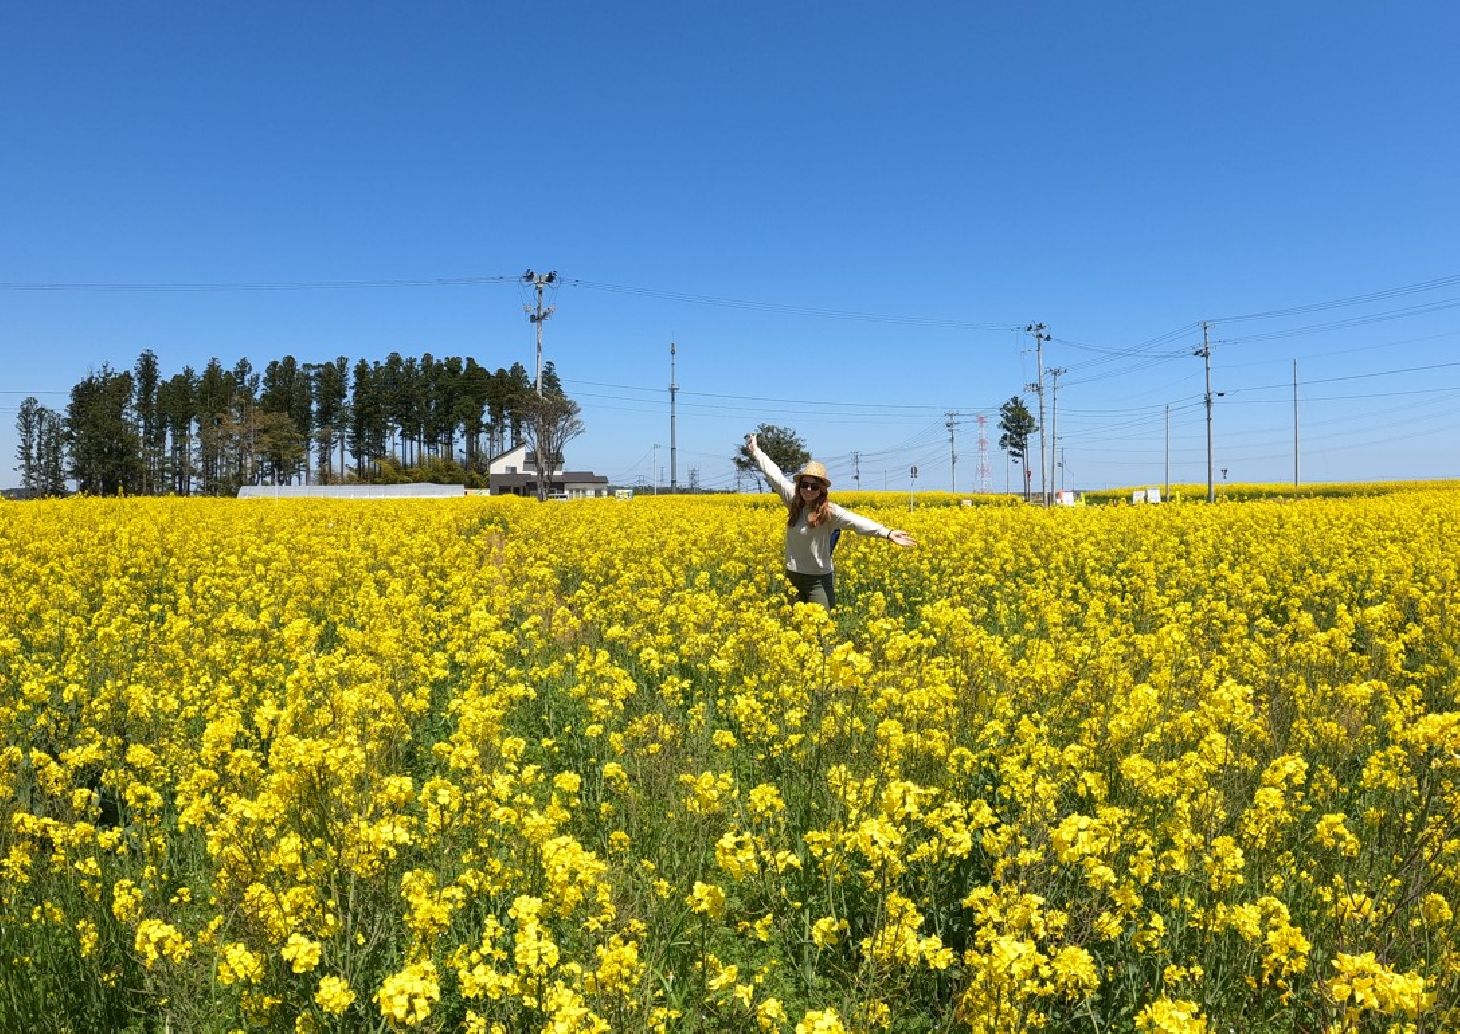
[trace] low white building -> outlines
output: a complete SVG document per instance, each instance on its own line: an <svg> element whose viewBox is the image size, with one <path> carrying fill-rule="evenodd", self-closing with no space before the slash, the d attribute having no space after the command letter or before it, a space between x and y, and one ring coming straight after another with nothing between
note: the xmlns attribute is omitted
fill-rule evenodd
<svg viewBox="0 0 1460 1034"><path fill-rule="evenodd" d="M523 444L490 460L488 467L489 494L537 496L539 480L543 477L538 473L537 456ZM546 465L546 494L551 497L582 498L604 497L610 494L607 477L586 471L563 471L561 455Z"/></svg>
<svg viewBox="0 0 1460 1034"><path fill-rule="evenodd" d="M461 485L426 483L381 484L355 483L351 484L320 486L289 485L275 486L244 486L239 489L238 499L306 498L373 499L447 498L464 496L464 489Z"/></svg>

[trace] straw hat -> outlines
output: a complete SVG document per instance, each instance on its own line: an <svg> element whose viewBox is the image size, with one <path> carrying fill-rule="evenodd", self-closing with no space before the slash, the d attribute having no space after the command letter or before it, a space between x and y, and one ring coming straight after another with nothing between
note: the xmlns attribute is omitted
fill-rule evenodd
<svg viewBox="0 0 1460 1034"><path fill-rule="evenodd" d="M809 460L796 475L796 479L807 478L814 478L822 482L826 487L830 487L831 483L826 467L819 461Z"/></svg>

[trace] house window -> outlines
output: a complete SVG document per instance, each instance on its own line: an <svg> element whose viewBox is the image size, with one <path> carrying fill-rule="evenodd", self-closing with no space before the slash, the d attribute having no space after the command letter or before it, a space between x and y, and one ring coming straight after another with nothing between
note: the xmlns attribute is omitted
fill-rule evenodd
<svg viewBox="0 0 1460 1034"><path fill-rule="evenodd" d="M518 473L517 467L513 466L508 466L506 469L506 473L510 475L514 475Z"/></svg>

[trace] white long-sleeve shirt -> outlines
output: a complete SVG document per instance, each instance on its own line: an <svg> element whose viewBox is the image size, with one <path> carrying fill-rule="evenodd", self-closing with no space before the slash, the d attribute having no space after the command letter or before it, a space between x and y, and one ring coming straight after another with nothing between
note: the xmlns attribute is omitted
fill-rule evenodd
<svg viewBox="0 0 1460 1034"><path fill-rule="evenodd" d="M807 523L808 510L804 507L794 526L787 526L785 540L785 565L788 571L804 574L828 574L834 571L832 560L832 538L834 530L849 529L860 534L885 538L890 536L890 530L879 523L833 503L828 503L829 519L814 528ZM796 495L795 485L757 445L750 452L765 477L789 507Z"/></svg>

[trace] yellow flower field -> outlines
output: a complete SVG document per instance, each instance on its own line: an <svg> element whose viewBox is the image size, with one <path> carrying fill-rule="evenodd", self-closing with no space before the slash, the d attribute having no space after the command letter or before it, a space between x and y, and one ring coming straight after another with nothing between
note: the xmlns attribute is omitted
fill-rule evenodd
<svg viewBox="0 0 1460 1034"><path fill-rule="evenodd" d="M906 509L906 496L861 499L859 509L912 532L917 551L848 536L838 550L840 610L789 604L779 571L782 516L765 502L660 498L545 505L505 498L418 502L71 501L0 505L0 1031L604 1031L1435 1031L1460 1029L1460 491L1212 506Z"/></svg>

